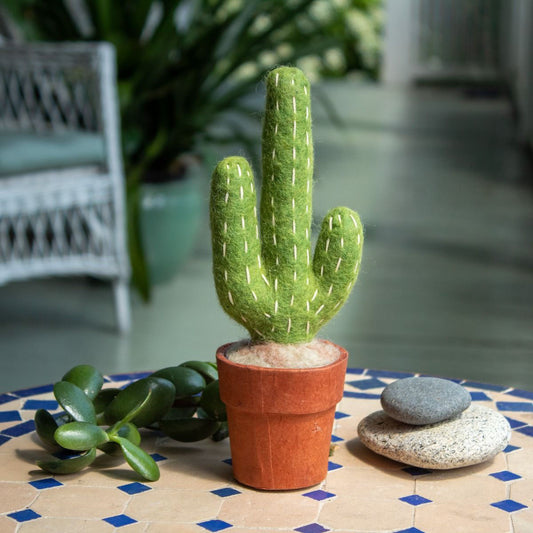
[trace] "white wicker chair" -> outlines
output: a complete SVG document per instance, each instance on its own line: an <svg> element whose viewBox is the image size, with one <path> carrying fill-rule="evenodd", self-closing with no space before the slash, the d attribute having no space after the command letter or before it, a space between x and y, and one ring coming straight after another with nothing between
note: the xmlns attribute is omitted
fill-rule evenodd
<svg viewBox="0 0 533 533"><path fill-rule="evenodd" d="M116 87L115 56L113 47L106 43L17 44L1 43L0 48L0 284L29 278L62 275L89 275L112 280L119 331L128 331L130 326L129 281L130 272L126 245L124 183L121 153ZM45 143L45 160L40 164L34 143ZM91 146L78 155L80 143ZM81 135L81 142L74 142Z"/></svg>

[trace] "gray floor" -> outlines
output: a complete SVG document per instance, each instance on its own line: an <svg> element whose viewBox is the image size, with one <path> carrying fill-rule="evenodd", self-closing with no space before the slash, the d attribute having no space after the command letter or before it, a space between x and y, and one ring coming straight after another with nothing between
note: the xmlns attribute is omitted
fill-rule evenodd
<svg viewBox="0 0 533 533"><path fill-rule="evenodd" d="M404 91L348 81L329 85L328 90L347 124L343 130L332 126L315 102L314 132L316 151L315 217L318 221L334 205L347 205L359 211L367 230L361 276L348 303L321 334L350 350L350 366L411 371L483 381L533 390L533 185L531 165L516 144L510 106L503 99L469 98L459 91L418 90ZM217 345L243 337L246 333L223 314L217 303L212 279L207 218L194 256L171 283L156 288L152 305L146 306L133 296L133 331L126 338L115 335L111 291L107 286L76 279L35 281L8 285L0 289L0 392L56 381L72 365L87 361L107 373L152 369L191 359L213 359Z"/></svg>

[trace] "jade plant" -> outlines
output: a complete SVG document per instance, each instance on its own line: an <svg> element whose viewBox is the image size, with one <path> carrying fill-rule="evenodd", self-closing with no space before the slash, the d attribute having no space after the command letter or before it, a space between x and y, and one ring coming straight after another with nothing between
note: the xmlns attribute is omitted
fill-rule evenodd
<svg viewBox="0 0 533 533"><path fill-rule="evenodd" d="M311 341L325 322L332 318L346 301L357 278L360 265L363 241L363 228L357 213L346 207L337 207L328 212L322 223L314 253L311 244L313 161L309 82L299 69L281 66L267 76L267 95L262 140L262 186L259 218L257 211L256 191L252 171L247 160L241 157L227 157L216 166L212 179L210 212L212 236L214 278L218 297L224 310L249 331L252 342L263 343L297 344Z"/></svg>
<svg viewBox="0 0 533 533"><path fill-rule="evenodd" d="M215 440L221 440L228 436L225 409L218 392L218 375L215 364L197 361L189 361L179 366L164 368L146 377L133 382L123 389L111 388L103 389L104 379L101 373L91 365L78 365L65 374L53 387L54 396L65 412L54 415L41 408L35 414L36 431L45 447L51 451L53 455L37 463L40 468L53 474L76 473L96 460L98 450L110 455L123 455L129 465L146 480L155 481L160 477L159 469L154 459L140 447L141 435L138 428L143 427L161 431L166 435L178 441L189 442L200 440L210 436Z"/></svg>

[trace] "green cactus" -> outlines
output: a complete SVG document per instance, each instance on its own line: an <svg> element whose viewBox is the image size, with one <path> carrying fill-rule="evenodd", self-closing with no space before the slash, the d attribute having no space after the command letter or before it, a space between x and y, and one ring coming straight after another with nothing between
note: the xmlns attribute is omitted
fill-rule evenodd
<svg viewBox="0 0 533 533"><path fill-rule="evenodd" d="M357 213L343 206L331 210L324 219L313 256L311 250L313 155L310 107L310 86L303 73L296 68L280 67L267 76L267 96L262 141L262 160L263 174L259 226L253 175L248 162L242 157L229 157L220 162L213 173L210 206L214 279L220 303L226 312L248 330L254 342L300 343L312 340L322 325L334 315L346 301L358 275L363 242L363 229Z"/></svg>

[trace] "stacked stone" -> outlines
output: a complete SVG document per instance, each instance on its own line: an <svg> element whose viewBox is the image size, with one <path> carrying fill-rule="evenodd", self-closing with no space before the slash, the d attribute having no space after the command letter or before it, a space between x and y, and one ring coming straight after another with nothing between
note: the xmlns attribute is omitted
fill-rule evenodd
<svg viewBox="0 0 533 533"><path fill-rule="evenodd" d="M415 377L396 381L386 387L380 397L383 410L371 414L361 421L358 427L358 433L362 443L375 452L394 460L418 467L432 469L449 469L477 464L490 459L505 448L510 440L511 429L505 417L492 409L471 403L471 397L468 391L460 385L450 380L427 377Z"/></svg>

